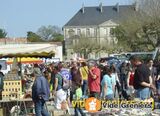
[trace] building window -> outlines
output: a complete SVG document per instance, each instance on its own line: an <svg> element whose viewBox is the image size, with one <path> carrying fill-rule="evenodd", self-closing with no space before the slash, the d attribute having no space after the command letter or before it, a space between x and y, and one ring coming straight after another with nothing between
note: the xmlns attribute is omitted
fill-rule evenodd
<svg viewBox="0 0 160 116"><path fill-rule="evenodd" d="M110 36L115 36L114 32L114 28L110 28Z"/></svg>
<svg viewBox="0 0 160 116"><path fill-rule="evenodd" d="M86 32L86 36L89 37L90 37L90 29L87 29Z"/></svg>
<svg viewBox="0 0 160 116"><path fill-rule="evenodd" d="M109 34L109 29L108 28L104 28L105 30L105 36L108 36Z"/></svg>
<svg viewBox="0 0 160 116"><path fill-rule="evenodd" d="M18 85L20 85L20 82L18 82Z"/></svg>
<svg viewBox="0 0 160 116"><path fill-rule="evenodd" d="M81 36L81 29L77 29L77 35Z"/></svg>
<svg viewBox="0 0 160 116"><path fill-rule="evenodd" d="M8 91L8 89L5 90Z"/></svg>
<svg viewBox="0 0 160 116"><path fill-rule="evenodd" d="M68 33L69 37L71 37L75 35L75 31L73 29L69 29Z"/></svg>
<svg viewBox="0 0 160 116"><path fill-rule="evenodd" d="M94 37L98 36L97 35L97 30L98 29L94 28Z"/></svg>
<svg viewBox="0 0 160 116"><path fill-rule="evenodd" d="M7 82L4 84L7 85Z"/></svg>
<svg viewBox="0 0 160 116"><path fill-rule="evenodd" d="M9 84L10 86L10 81Z"/></svg>

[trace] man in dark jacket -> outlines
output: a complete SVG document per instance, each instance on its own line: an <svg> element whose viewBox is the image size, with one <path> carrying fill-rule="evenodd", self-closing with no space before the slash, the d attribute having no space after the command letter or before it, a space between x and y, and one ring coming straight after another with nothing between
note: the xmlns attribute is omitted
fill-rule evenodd
<svg viewBox="0 0 160 116"><path fill-rule="evenodd" d="M50 91L48 82L44 76L43 77L40 70L37 66L35 69L34 67L34 75L36 78L32 87L32 98L35 105L35 110L36 116L49 116L49 115L45 108L44 107L45 102L49 100Z"/></svg>
<svg viewBox="0 0 160 116"><path fill-rule="evenodd" d="M4 84L3 80L4 76L3 72L1 72L2 66L1 64L0 67L0 101L2 98L2 93Z"/></svg>

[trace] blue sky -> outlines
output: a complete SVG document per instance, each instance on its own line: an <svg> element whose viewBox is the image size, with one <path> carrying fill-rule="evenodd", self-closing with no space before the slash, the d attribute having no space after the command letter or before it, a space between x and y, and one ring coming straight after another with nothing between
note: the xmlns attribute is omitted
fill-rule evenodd
<svg viewBox="0 0 160 116"><path fill-rule="evenodd" d="M31 31L36 32L42 25L46 26L51 25L56 25L60 27L64 27L62 26L69 21L82 6L83 2L85 6L98 6L101 1L104 6L111 5L115 5L116 3L123 4L130 4L134 1L132 0L0 0L0 28L1 28L5 29L8 34L9 37L26 37L27 31Z"/></svg>

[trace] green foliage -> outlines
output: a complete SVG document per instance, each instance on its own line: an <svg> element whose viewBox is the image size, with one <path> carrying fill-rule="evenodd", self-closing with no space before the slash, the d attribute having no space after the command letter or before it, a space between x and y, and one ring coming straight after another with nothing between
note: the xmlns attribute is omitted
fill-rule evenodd
<svg viewBox="0 0 160 116"><path fill-rule="evenodd" d="M130 18L129 22L125 22L125 24L123 23L119 26L114 29L114 32L118 40L118 44L123 46L124 51L128 48L132 51L151 51L153 50L160 45L160 19L154 20L146 20L143 22L135 18L131 19ZM140 17L144 19L146 18L142 17ZM147 17L146 19L148 19Z"/></svg>
<svg viewBox="0 0 160 116"><path fill-rule="evenodd" d="M0 38L5 38L7 34L7 33L4 29L0 29Z"/></svg>
<svg viewBox="0 0 160 116"><path fill-rule="evenodd" d="M28 41L33 42L46 42L44 41L53 42L62 42L64 40L64 36L60 33L62 33L60 28L56 26L52 26L50 25L48 26L42 26L38 29L37 33L31 32L32 31L27 32L27 37Z"/></svg>
<svg viewBox="0 0 160 116"><path fill-rule="evenodd" d="M30 31L28 32L27 33L27 40L30 42L44 42L44 40L42 40L40 36Z"/></svg>
<svg viewBox="0 0 160 116"><path fill-rule="evenodd" d="M140 5L141 7L139 11L139 15L137 16L128 17L125 22L122 22L119 26L114 29L114 33L118 40L118 44L123 46L123 49L129 48L132 51L151 51L160 46L160 1L158 0L143 0L143 3L141 0Z"/></svg>
<svg viewBox="0 0 160 116"><path fill-rule="evenodd" d="M55 34L54 37L55 38L49 41L56 42L62 42L64 40L64 36L61 34Z"/></svg>

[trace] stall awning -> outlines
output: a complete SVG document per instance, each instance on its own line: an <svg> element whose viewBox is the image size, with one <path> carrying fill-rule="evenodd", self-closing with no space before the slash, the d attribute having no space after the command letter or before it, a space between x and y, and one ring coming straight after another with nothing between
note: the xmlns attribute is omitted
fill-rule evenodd
<svg viewBox="0 0 160 116"><path fill-rule="evenodd" d="M8 58L13 57L45 57L49 58L54 57L56 50L56 45L52 44L10 44L6 45L0 45L0 55L1 59L3 57L10 57Z"/></svg>

